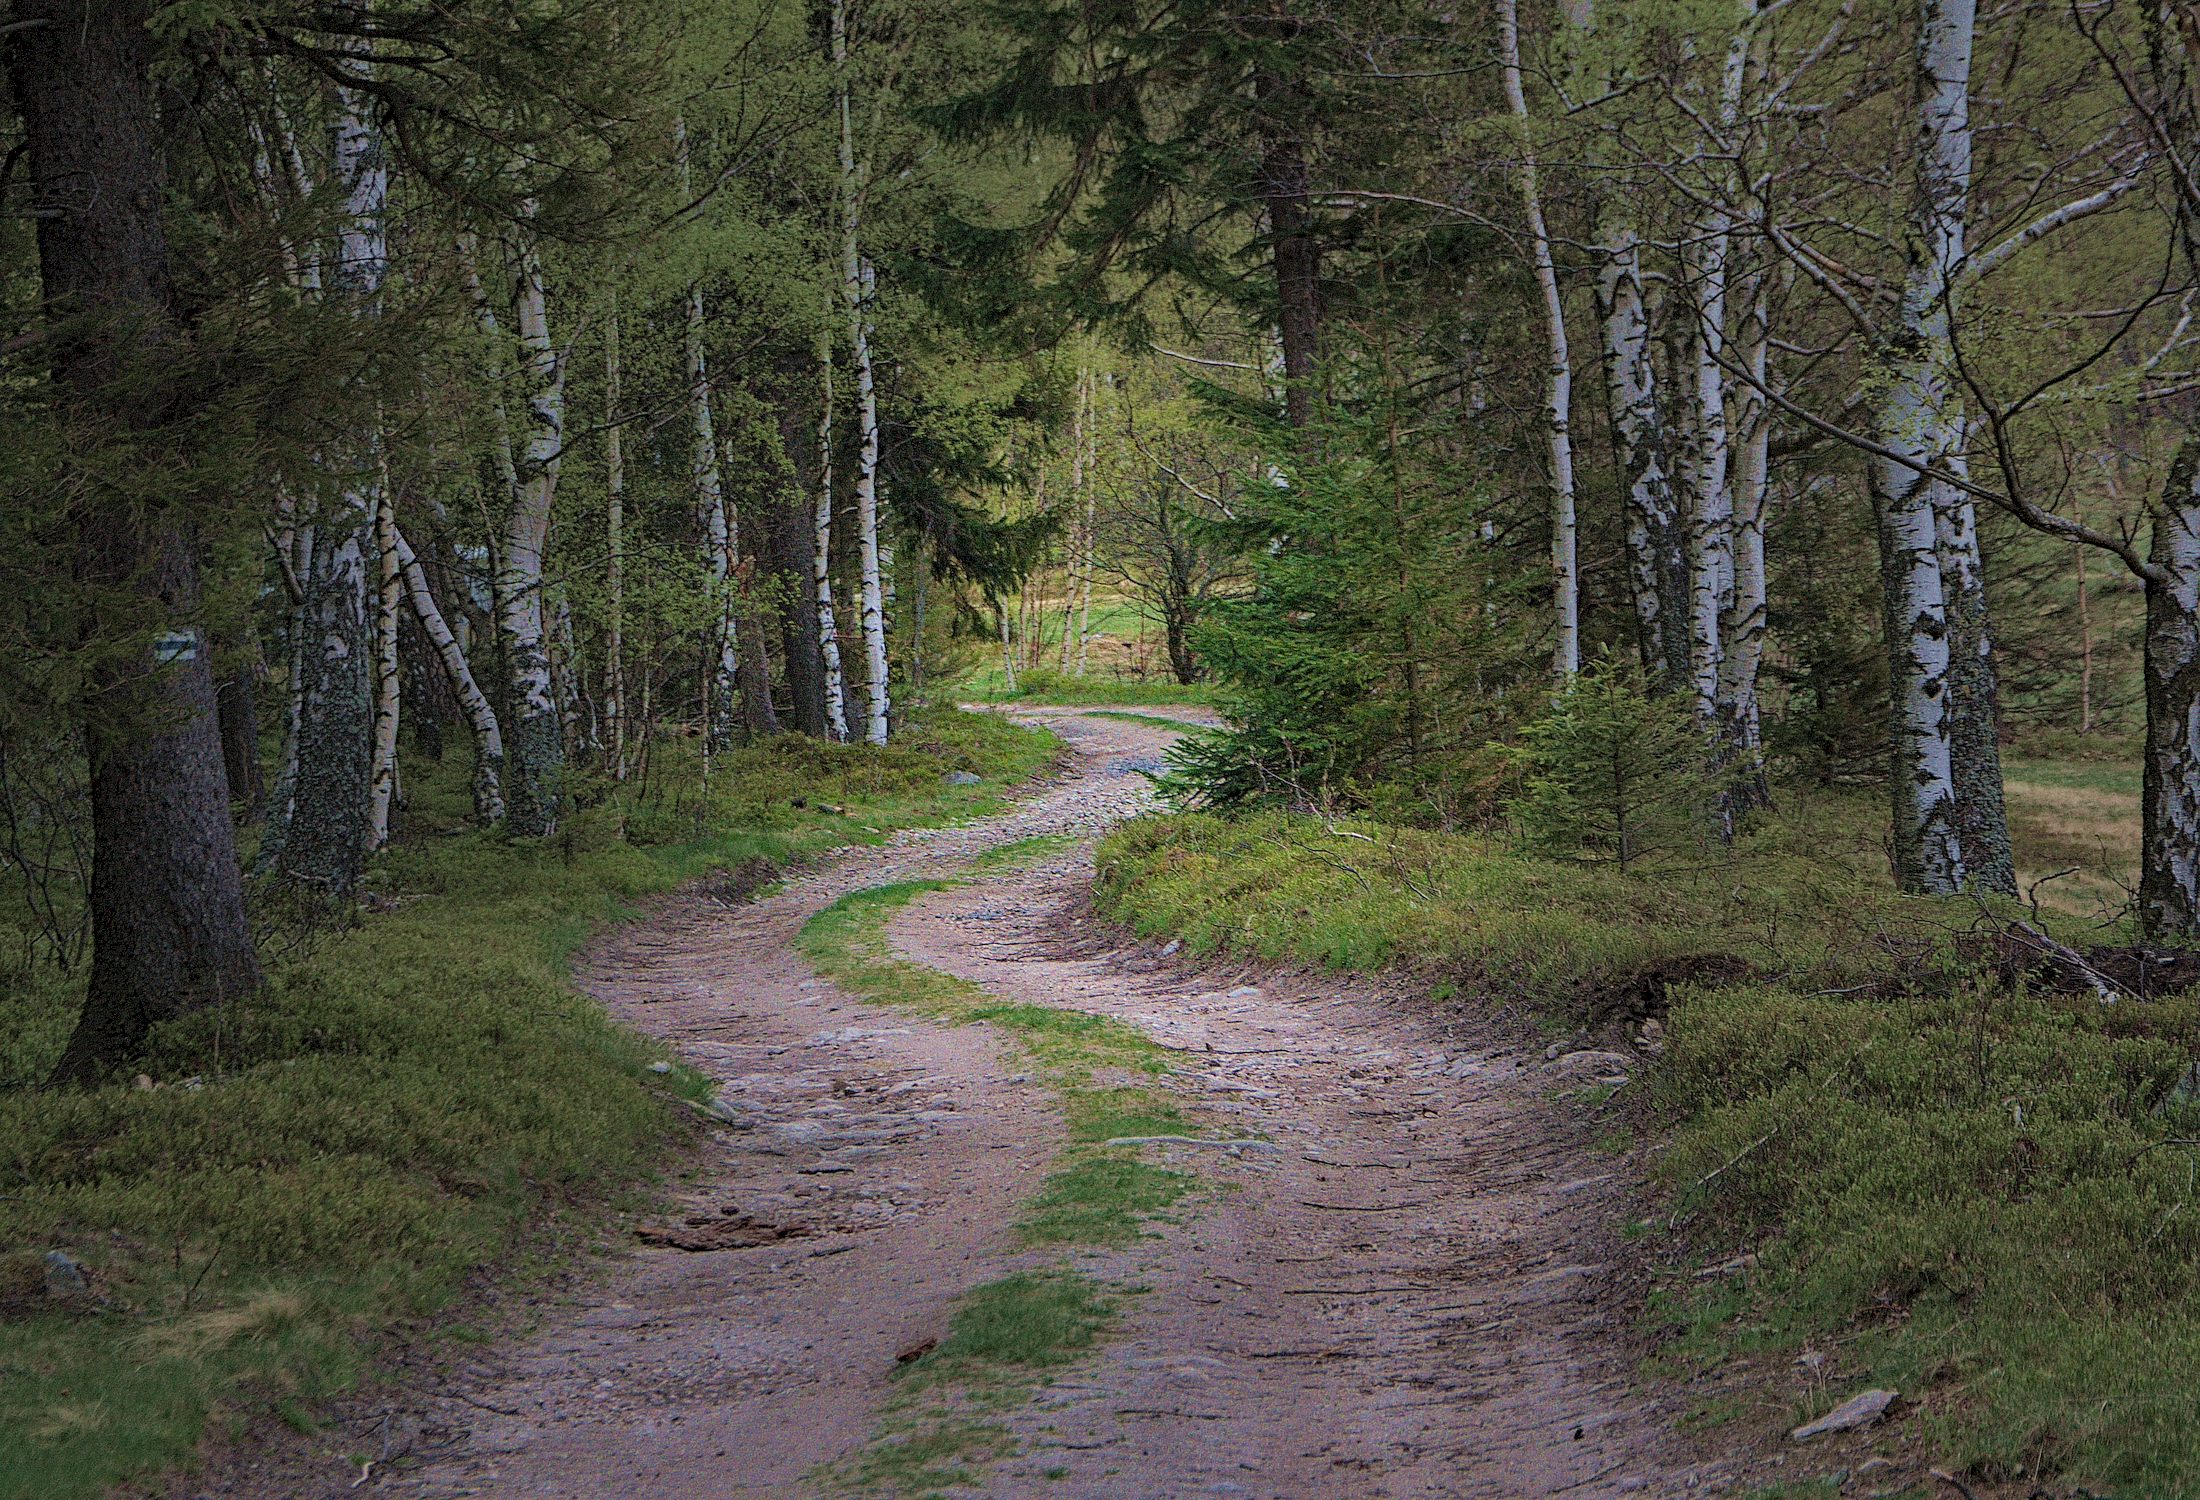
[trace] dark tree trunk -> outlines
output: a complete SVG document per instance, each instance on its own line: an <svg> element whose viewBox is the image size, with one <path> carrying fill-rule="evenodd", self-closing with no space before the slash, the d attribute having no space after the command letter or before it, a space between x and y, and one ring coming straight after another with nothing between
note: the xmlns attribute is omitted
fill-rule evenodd
<svg viewBox="0 0 2200 1500"><path fill-rule="evenodd" d="M220 733L229 795L233 803L241 804L240 820L248 826L262 824L266 815L265 787L259 756L254 688L256 672L247 658L217 688Z"/></svg>
<svg viewBox="0 0 2200 1500"><path fill-rule="evenodd" d="M80 513L79 562L91 584L112 588L163 630L156 645L135 660L105 663L95 674L87 724L94 848L89 893L93 954L84 1011L53 1076L55 1082L93 1082L136 1054L155 1023L251 992L260 982L236 857L191 524L178 504L143 511L109 495L119 453L93 455L106 483L85 486L92 499ZM170 380L181 338L160 211L163 193L150 92L151 41L145 0L18 0L8 43L8 65L41 217L37 228L43 292L59 324L54 363L65 433L84 445L161 444L161 428L177 416Z"/></svg>
<svg viewBox="0 0 2200 1500"><path fill-rule="evenodd" d="M737 645L739 657L736 685L742 731L749 738L778 735L782 730L771 701L769 681L770 668L765 646L763 622L754 616L744 616L737 621Z"/></svg>
<svg viewBox="0 0 2200 1500"><path fill-rule="evenodd" d="M445 750L444 727L459 718L455 694L447 679L440 657L410 606L399 614L399 636L405 718L411 729L416 752L428 760L441 761Z"/></svg>
<svg viewBox="0 0 2200 1500"><path fill-rule="evenodd" d="M1292 427L1303 429L1313 420L1319 344L1319 246L1308 228L1308 188L1306 168L1296 134L1282 133L1270 139L1262 159L1262 196L1268 215L1278 299L1278 324L1282 350L1286 417Z"/></svg>
<svg viewBox="0 0 2200 1500"><path fill-rule="evenodd" d="M1313 420L1319 348L1320 306L1320 247L1309 227L1309 185L1299 118L1304 106L1303 92L1281 73L1265 70L1255 79L1255 91L1263 113L1259 195L1266 212L1276 286L1287 420L1293 428L1304 429ZM1299 23L1287 17L1271 23L1284 38L1298 34Z"/></svg>
<svg viewBox="0 0 2200 1500"><path fill-rule="evenodd" d="M1969 548L1943 548L1943 572L1950 651L1948 710L1955 793L1954 820L1968 881L1981 889L2012 896L2017 894L1999 754L1999 698L1984 580L1963 562L1977 557L1975 535ZM1977 530L1969 505L1963 505L1964 529Z"/></svg>

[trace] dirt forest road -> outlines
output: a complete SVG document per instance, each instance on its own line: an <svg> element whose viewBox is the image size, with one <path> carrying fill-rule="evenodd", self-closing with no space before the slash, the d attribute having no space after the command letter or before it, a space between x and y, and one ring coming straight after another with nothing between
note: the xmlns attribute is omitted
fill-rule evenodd
<svg viewBox="0 0 2200 1500"><path fill-rule="evenodd" d="M1103 1345L1005 1418L1019 1445L951 1495L1106 1500L1668 1496L1719 1491L1732 1470L1691 1460L1671 1433L1675 1412L1637 1391L1607 1263L1626 1204L1626 1169L1590 1146L1591 1128L1554 1108L1542 1053L1375 981L1184 964L1081 914L1094 836L1150 804L1143 778L1173 736L1157 722L1034 711L1072 747L1067 764L999 817L852 853L748 906L690 893L610 937L591 956L582 981L615 1012L717 1079L744 1127L716 1133L681 1189L687 1213L660 1220L708 1248L640 1247L525 1338L451 1368L386 1419L368 1447L430 1461L365 1471L366 1488L414 1495L596 1500L721 1500L830 1494L814 1474L872 1441L898 1352L943 1334L958 1297L976 1285L1071 1259L1061 1248L1021 1248L1010 1226L1066 1137L1057 1101L989 1026L939 1024L851 998L815 977L792 945L804 921L848 891L922 877L956 876L985 849L1051 832L1074 837L1028 864L992 867L902 908L886 930L901 955L979 982L1003 999L1119 1016L1185 1057L1169 1081L1200 1118L1259 1133L1282 1149L1146 1148L1149 1159L1235 1185L1198 1195L1131 1245L1074 1257L1101 1284L1137 1286Z"/></svg>

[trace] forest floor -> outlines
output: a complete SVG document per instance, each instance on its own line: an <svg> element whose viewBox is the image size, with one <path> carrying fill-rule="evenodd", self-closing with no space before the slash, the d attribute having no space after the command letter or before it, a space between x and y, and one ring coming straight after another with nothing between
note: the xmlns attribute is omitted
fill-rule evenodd
<svg viewBox="0 0 2200 1500"><path fill-rule="evenodd" d="M584 988L718 1082L727 1125L699 1136L668 1213L630 1224L639 1243L600 1273L513 1311L505 1338L457 1351L433 1344L346 1404L318 1470L260 1448L182 1493L251 1496L365 1493L642 1500L849 1493L1099 1497L1615 1496L1728 1489L1744 1460L1712 1457L1677 1435L1683 1402L1637 1383L1639 1289L1620 1234L1640 1169L1553 1093L1565 1080L1524 1025L1505 1032L1376 978L1190 964L1088 916L1093 839L1151 799L1144 778L1174 733L1156 716L1032 711L1071 747L1052 775L1000 816L846 852L748 905L691 889L605 937L581 964ZM821 921L883 885L872 948L815 969ZM984 986L976 1016L890 1003L896 976L945 973ZM1067 1068L1047 1038L1098 1027L1131 1040ZM1107 1144L1118 1131L1237 1144Z"/></svg>

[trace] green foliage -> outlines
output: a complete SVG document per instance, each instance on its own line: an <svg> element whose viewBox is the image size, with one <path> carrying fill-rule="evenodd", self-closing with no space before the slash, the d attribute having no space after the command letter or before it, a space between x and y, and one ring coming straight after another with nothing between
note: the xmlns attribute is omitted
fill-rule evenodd
<svg viewBox="0 0 2200 1500"><path fill-rule="evenodd" d="M1703 736L1679 694L1651 695L1640 665L1604 657L1570 679L1543 712L1521 727L1515 757L1524 773L1525 792L1507 806L1530 848L1587 860L1611 860L1623 871L1642 858L1700 847L1709 828L1716 783L1706 768Z"/></svg>
<svg viewBox="0 0 2200 1500"><path fill-rule="evenodd" d="M1036 668L1018 672L1016 690L1011 694L997 669L977 674L958 687L958 693L974 701L1067 705L1108 704L1135 705L1206 704L1212 700L1213 688L1203 683L1188 685L1161 679L1129 680L1110 677L1065 675L1048 668Z"/></svg>
<svg viewBox="0 0 2200 1500"><path fill-rule="evenodd" d="M1525 667L1510 603L1526 583L1502 548L1483 539L1482 524L1494 503L1472 477L1434 452L1408 451L1390 410L1334 415L1303 442L1273 432L1272 478L1246 484L1223 528L1234 540L1252 584L1246 595L1211 602L1193 638L1220 685L1216 698L1233 726L1228 734L1186 740L1171 753L1171 789L1182 798L1226 806L1351 807L1365 803L1375 782L1390 780L1432 821L1449 821L1468 809L1487 771L1484 745L1505 723L1510 710L1499 690Z"/></svg>
<svg viewBox="0 0 2200 1500"><path fill-rule="evenodd" d="M1780 821L1741 834L1719 859L1704 865L1656 868L1652 879L1621 875L1614 863L1531 858L1503 834L1450 834L1357 818L1324 820L1271 812L1233 817L1187 814L1136 820L1111 835L1098 849L1096 895L1103 909L1148 935L1179 935L1194 953L1228 952L1362 969L1403 961L1466 973L1476 986L1529 995L1562 1010L1606 978L1666 958L1710 951L1733 952L1761 965L1810 973L1829 986L1876 959L1883 938L1929 954L1947 951L1948 935L1929 914L1888 894L1875 805L1848 795L1813 801L1796 796Z"/></svg>
<svg viewBox="0 0 2200 1500"><path fill-rule="evenodd" d="M1049 1176L1016 1227L1020 1237L1028 1244L1122 1244L1136 1239L1141 1232L1141 1218L1173 1205L1195 1186L1190 1176L1115 1154L1085 1153Z"/></svg>

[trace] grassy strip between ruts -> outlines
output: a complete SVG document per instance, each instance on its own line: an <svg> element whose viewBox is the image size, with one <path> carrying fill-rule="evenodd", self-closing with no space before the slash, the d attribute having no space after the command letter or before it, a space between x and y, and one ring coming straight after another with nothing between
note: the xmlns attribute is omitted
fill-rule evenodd
<svg viewBox="0 0 2200 1500"><path fill-rule="evenodd" d="M0 1170L0 1498L76 1500L192 1460L206 1430L271 1408L301 1428L314 1425L314 1400L361 1377L372 1332L397 1327L416 1337L467 1337L435 1314L475 1266L517 1277L565 1263L603 1221L645 1199L673 1122L666 1095L688 1076L650 1074L655 1048L612 1023L568 982L568 956L598 925L634 914L634 901L715 869L742 871L907 826L981 815L1053 750L1051 738L987 716L943 712L910 723L905 744L884 750L783 739L722 756L707 796L675 745L660 744L654 777L570 818L557 838L529 843L467 830L464 765L406 764L411 815L401 844L375 861L376 913L273 958L266 993L158 1036L142 1068L162 1086L53 1093L33 1088L64 1040L78 992L65 982L10 985L0 1016ZM52 1304L43 1289L44 1253L58 1248L85 1265L94 1296ZM943 787L951 769L978 771L985 785Z"/></svg>
<svg viewBox="0 0 2200 1500"><path fill-rule="evenodd" d="M1163 1050L1127 1023L1084 1012L1002 1002L975 983L891 955L883 929L892 913L918 896L951 883L924 879L853 892L808 921L798 943L816 968L850 993L937 1019L996 1026L1022 1050L1061 1097L1070 1141L1013 1227L1026 1246L1113 1246L1136 1239L1145 1220L1164 1215L1196 1186L1190 1175L1149 1165L1133 1149L1103 1144L1119 1136L1193 1133L1200 1129L1157 1084L1170 1069ZM919 1496L978 1481L984 1466L1015 1455L1018 1445L1002 1417L1028 1403L1050 1368L1078 1360L1108 1328L1121 1297L1143 1290L1134 1286L1107 1288L1066 1265L1014 1273L966 1292L938 1349L902 1368L871 1443L812 1478L843 1495ZM1043 853L1062 841L1036 838L990 851L975 864L990 868ZM1155 1082L1124 1082L1134 1074Z"/></svg>
<svg viewBox="0 0 2200 1500"><path fill-rule="evenodd" d="M1098 850L1102 907L1150 936L1182 935L1191 946L1363 966L1416 965L1439 996L1461 989L1574 1023L1657 975L1671 1007L1641 1129L1671 1200L1630 1227L1674 1273L1649 1313L1667 1370L1707 1393L1698 1420L1801 1422L1867 1386L1901 1390L1899 1417L1871 1433L1797 1447L1785 1475L1802 1495L1879 1451L1957 1471L1983 1492L2114 1495L2124 1500L2200 1495L2200 1176L2200 1112L2184 1079L2200 1046L2200 1004L2189 998L2109 1004L1998 980L1978 959L2008 910L1889 896L1875 802L1786 793L1781 819L1713 858L1632 873L1527 857L1499 839L1273 817L1164 816L1127 825ZM1735 1400L1720 1367L1758 1370ZM1727 1274L1688 1275L1707 1256Z"/></svg>

